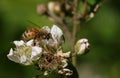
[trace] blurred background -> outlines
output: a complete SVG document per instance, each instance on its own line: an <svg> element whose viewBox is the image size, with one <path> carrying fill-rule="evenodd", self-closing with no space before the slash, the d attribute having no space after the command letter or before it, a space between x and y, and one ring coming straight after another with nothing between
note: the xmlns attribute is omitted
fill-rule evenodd
<svg viewBox="0 0 120 78"><path fill-rule="evenodd" d="M78 56L77 61L77 69L79 73L80 78L120 78L120 9L119 4L120 6L120 1L116 0L112 1L113 0L106 0L103 4L100 9L95 16L95 18L94 18L88 22L84 23L79 32L78 38L88 38L89 41L91 45L91 50L87 55L83 56ZM43 3L45 4L51 0L0 0L0 78L32 78L36 73L34 67L30 66L26 67L19 64L17 64L9 60L8 59L6 56L9 52L10 48L13 47L12 41L15 40L20 40L21 36L21 34L29 27L33 25L27 21L29 20L40 26L49 25L47 26L52 26L54 23L48 20L49 19L45 16L39 16L36 12L36 6L41 3ZM66 41L64 48L65 51L69 51L71 49Z"/></svg>

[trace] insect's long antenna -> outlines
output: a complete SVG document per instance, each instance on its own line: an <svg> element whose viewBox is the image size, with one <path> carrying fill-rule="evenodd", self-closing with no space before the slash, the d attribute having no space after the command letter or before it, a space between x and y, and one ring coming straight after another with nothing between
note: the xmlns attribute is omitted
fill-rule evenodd
<svg viewBox="0 0 120 78"><path fill-rule="evenodd" d="M36 26L37 26L41 27L37 24L36 24L30 20L27 20L28 22Z"/></svg>

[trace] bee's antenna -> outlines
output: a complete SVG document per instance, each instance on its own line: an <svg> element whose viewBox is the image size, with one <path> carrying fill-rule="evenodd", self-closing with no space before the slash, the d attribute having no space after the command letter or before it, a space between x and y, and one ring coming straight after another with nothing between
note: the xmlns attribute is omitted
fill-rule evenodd
<svg viewBox="0 0 120 78"><path fill-rule="evenodd" d="M37 26L41 27L37 24L36 24L30 20L27 20L28 22L36 26Z"/></svg>

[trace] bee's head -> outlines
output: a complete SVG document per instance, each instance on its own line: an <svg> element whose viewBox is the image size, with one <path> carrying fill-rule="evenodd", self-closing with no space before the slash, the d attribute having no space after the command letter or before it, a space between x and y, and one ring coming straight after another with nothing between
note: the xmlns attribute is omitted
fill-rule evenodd
<svg viewBox="0 0 120 78"><path fill-rule="evenodd" d="M45 37L45 39L50 40L48 39L53 39L51 33L48 33Z"/></svg>

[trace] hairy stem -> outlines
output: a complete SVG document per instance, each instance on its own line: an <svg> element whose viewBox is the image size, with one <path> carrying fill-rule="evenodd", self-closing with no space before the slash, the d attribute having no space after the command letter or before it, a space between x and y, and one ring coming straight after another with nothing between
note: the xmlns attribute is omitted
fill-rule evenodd
<svg viewBox="0 0 120 78"><path fill-rule="evenodd" d="M73 32L72 36L73 40L72 38L72 43L73 55L74 53L74 46L76 39L77 29L79 25L80 21L79 22L77 18L78 12L77 13L78 9L78 6L79 0L74 0L74 4L73 11L74 14L73 19ZM72 62L75 67L76 65L76 57L75 55L72 59Z"/></svg>

